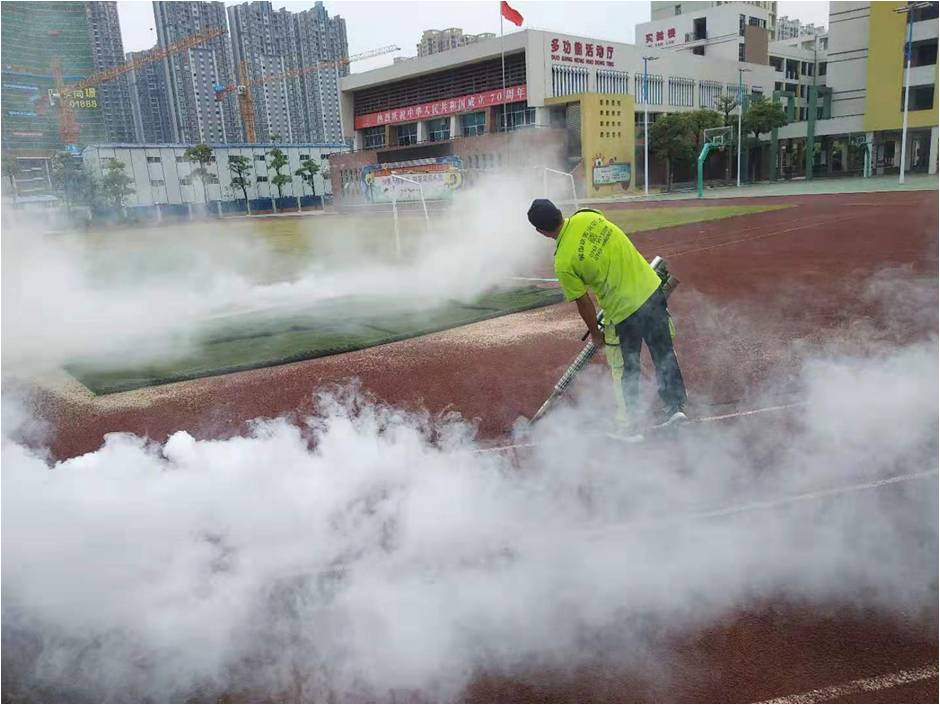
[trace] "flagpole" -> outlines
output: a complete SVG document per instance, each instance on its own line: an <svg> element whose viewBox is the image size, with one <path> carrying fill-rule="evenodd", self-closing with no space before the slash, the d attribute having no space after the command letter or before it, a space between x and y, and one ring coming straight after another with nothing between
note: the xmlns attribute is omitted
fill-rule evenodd
<svg viewBox="0 0 940 705"><path fill-rule="evenodd" d="M503 25L503 19L502 2L498 3L500 18L500 40L501 56L502 78L502 86L504 92L506 87L505 66L505 57L503 37L504 36Z"/></svg>

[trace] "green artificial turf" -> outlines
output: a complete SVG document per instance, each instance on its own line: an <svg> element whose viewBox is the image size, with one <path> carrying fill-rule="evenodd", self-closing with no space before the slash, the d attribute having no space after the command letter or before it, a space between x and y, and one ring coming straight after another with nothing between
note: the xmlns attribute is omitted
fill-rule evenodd
<svg viewBox="0 0 940 705"><path fill-rule="evenodd" d="M505 291L490 292L471 303L450 302L432 309L422 310L405 305L358 298L336 299L289 313L263 311L220 318L206 325L183 355L171 360L127 365L111 362L89 360L75 361L67 369L95 394L105 394L238 371L287 363L360 349L439 331L502 315L557 303L563 299L560 290L553 288L526 287Z"/></svg>

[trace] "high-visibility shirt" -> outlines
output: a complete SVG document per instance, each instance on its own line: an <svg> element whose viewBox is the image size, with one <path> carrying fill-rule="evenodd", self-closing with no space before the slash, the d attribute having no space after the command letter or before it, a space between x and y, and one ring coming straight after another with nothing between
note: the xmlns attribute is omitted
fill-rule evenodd
<svg viewBox="0 0 940 705"><path fill-rule="evenodd" d="M563 294L569 302L584 295L589 287L593 291L604 314L606 324L611 327L621 322L639 309L661 284L660 278L620 228L608 220L598 211L582 209L566 219L557 239L554 266Z"/></svg>

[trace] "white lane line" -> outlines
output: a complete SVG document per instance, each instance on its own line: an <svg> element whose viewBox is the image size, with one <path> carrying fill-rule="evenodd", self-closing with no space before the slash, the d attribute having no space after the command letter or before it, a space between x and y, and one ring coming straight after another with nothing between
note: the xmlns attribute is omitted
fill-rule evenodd
<svg viewBox="0 0 940 705"><path fill-rule="evenodd" d="M940 474L938 470L926 471L895 476L876 481L804 493L771 500L759 501L739 506L700 512L680 512L653 517L644 517L588 530L583 537L589 541L607 540L615 540L619 534L630 535L641 529L654 529L661 526L719 518L752 512L771 510L788 505L851 494L866 490L879 488L904 482L935 477Z"/></svg>
<svg viewBox="0 0 940 705"><path fill-rule="evenodd" d="M794 403L735 412L725 414L691 419L686 425L694 425L702 423L709 423L748 416L806 406L808 402L797 402ZM531 442L509 444L488 448L478 449L470 452L477 454L507 452L524 448L531 448L538 447L539 443Z"/></svg>
<svg viewBox="0 0 940 705"><path fill-rule="evenodd" d="M700 519L727 516L735 514L766 509L770 509L800 502L819 499L877 488L917 479L924 479L940 474L940 470L928 470L919 472L903 474L868 482L827 489L808 492L773 500L759 501L740 506L692 514L688 515L688 518Z"/></svg>
<svg viewBox="0 0 940 705"><path fill-rule="evenodd" d="M903 685L927 680L938 677L938 668L936 664L874 677L859 679L839 685L814 690L799 694L761 701L763 703L814 703L823 702L866 692L873 692Z"/></svg>
<svg viewBox="0 0 940 705"><path fill-rule="evenodd" d="M800 407L808 405L807 401L787 404L745 411L734 412L722 415L718 415L707 417L702 417L695 419L691 419L689 423L696 423L713 422L732 418L743 417L763 413L783 410Z"/></svg>

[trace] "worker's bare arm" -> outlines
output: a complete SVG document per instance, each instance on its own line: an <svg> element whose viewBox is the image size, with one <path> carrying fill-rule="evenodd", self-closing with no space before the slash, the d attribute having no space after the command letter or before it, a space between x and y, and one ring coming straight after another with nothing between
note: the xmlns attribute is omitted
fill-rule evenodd
<svg viewBox="0 0 940 705"><path fill-rule="evenodd" d="M604 345L604 336L597 323L597 314L595 306L589 294L585 293L575 301L580 315L589 329L592 341L598 348L603 349Z"/></svg>

